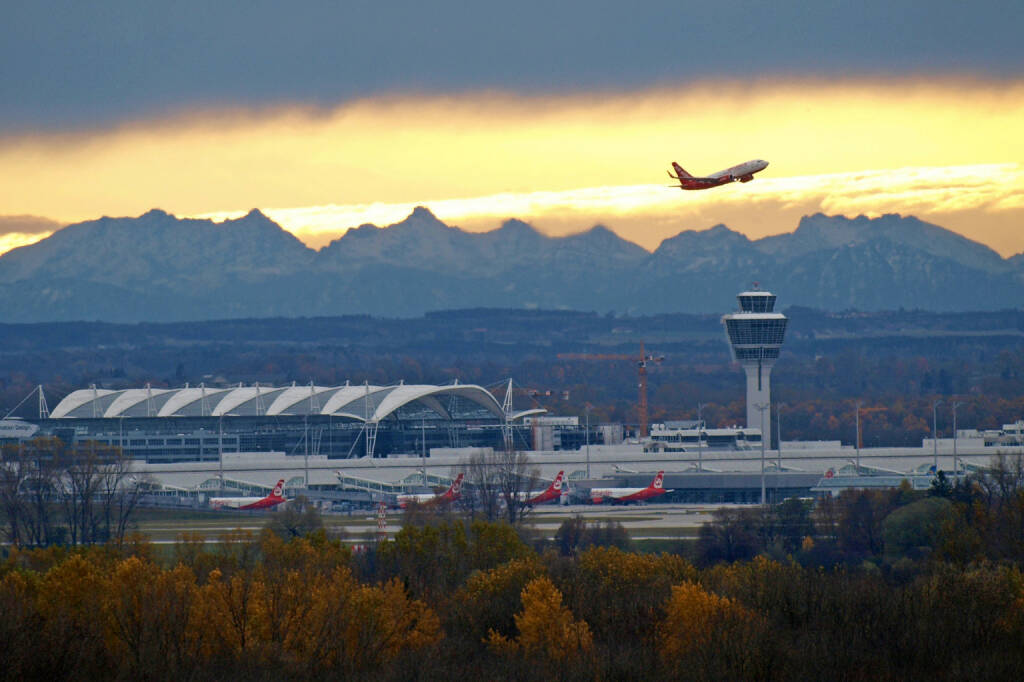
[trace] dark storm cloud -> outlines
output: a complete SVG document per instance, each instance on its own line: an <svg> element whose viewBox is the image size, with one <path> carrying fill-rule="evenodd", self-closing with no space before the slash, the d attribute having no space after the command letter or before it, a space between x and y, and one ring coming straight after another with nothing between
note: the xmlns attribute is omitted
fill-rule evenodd
<svg viewBox="0 0 1024 682"><path fill-rule="evenodd" d="M43 217L27 215L0 215L0 236L13 233L34 235L52 232L63 226L59 222Z"/></svg>
<svg viewBox="0 0 1024 682"><path fill-rule="evenodd" d="M1024 62L1024 3L1017 1L969 3L953 0L867 2L684 2L669 0L629 3L620 0L484 2L442 0L435 2L329 1L150 2L127 0L58 2L15 0L17 7L4 6L0 32L0 132L87 126L202 107L259 106L293 102L329 105L355 97L392 92L456 92L480 88L541 92L636 88L720 77L872 75L949 72L1001 77L1020 76Z"/></svg>

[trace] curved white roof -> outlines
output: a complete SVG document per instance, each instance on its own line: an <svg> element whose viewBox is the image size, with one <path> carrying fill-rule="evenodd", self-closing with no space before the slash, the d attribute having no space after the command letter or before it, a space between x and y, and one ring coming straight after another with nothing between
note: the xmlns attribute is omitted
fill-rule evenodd
<svg viewBox="0 0 1024 682"><path fill-rule="evenodd" d="M157 415L161 417L172 416L210 416L226 392L233 389L216 389L199 387L177 389L174 393L161 408ZM195 409L190 411L190 407L194 408L198 407L198 414Z"/></svg>
<svg viewBox="0 0 1024 682"><path fill-rule="evenodd" d="M95 407L98 408L98 404L102 398L120 392L104 389L80 389L68 394L51 412L51 418L62 418L70 416L72 412L79 411L82 407L87 406L91 409ZM91 417L93 414L76 414L80 417ZM97 416L104 416L105 409L97 412Z"/></svg>
<svg viewBox="0 0 1024 682"><path fill-rule="evenodd" d="M446 419L452 419L450 397L457 396L474 403L498 419L504 419L502 406L487 389L474 384L433 385L399 385L394 386L352 385L329 387L311 385L282 387L264 386L241 386L230 388L189 387L166 389L133 388L115 391L106 389L86 389L74 391L63 399L51 412L51 418L191 417L246 416L270 416L290 414L330 415L361 421L380 421L389 417L405 406L415 402Z"/></svg>
<svg viewBox="0 0 1024 682"><path fill-rule="evenodd" d="M272 404L279 395L287 389L258 385L249 387L237 387L229 390L213 411L211 416L218 416L232 414L250 416L260 416L270 414L267 407Z"/></svg>
<svg viewBox="0 0 1024 682"><path fill-rule="evenodd" d="M449 417L446 409L437 402L436 396L457 394L462 395L485 408L497 417L505 417L501 406L493 396L487 391L478 386L466 384L457 384L448 386L414 385L400 385L392 390L377 407L372 419L378 421L406 404L418 400L434 403L438 406L431 405L435 411L439 412L442 416Z"/></svg>
<svg viewBox="0 0 1024 682"><path fill-rule="evenodd" d="M131 408L152 398L154 399L170 391L167 389L151 389L143 388L141 389L129 389L122 391L110 405L102 416L107 417L114 417L127 416L126 414ZM153 405L152 414L156 414L159 410L159 405ZM145 416L149 414L149 409L141 415L132 414L132 416Z"/></svg>
<svg viewBox="0 0 1024 682"><path fill-rule="evenodd" d="M319 413L319 407L328 401L333 393L339 391L337 387L326 387L306 385L298 386L293 386L281 391L267 409L266 414L277 415L295 410L297 414L304 414ZM307 405L301 405L305 401L309 401Z"/></svg>

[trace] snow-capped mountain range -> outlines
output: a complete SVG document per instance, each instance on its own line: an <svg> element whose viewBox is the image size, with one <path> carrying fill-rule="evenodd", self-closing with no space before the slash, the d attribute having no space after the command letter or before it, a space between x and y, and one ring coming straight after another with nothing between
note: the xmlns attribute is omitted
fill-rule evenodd
<svg viewBox="0 0 1024 682"><path fill-rule="evenodd" d="M644 314L667 312L726 312L735 308L734 294L756 282L778 294L780 306L797 305L836 310L924 309L940 311L997 309L1024 306L1024 253L1005 260L986 246L913 217L848 218L818 214L802 218L795 232L753 240L720 224L705 230L688 230L666 240L652 253L601 226L567 237L547 237L525 222L511 220L489 233L471 233L444 224L424 208L417 208L407 219L384 228L363 224L318 251L309 248L256 209L240 219L221 222L178 218L157 209L135 218L103 218L67 226L44 240L0 255L0 313L6 322L75 320L162 321L249 317L367 314L390 317L415 316L431 310L474 307L575 309Z"/></svg>

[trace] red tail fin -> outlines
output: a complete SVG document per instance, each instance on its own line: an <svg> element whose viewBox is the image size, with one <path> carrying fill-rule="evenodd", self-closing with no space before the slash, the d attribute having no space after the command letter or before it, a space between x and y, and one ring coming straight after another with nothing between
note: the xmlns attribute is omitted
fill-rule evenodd
<svg viewBox="0 0 1024 682"><path fill-rule="evenodd" d="M550 487L550 490L555 491L561 491L564 471L559 471L556 477Z"/></svg>
<svg viewBox="0 0 1024 682"><path fill-rule="evenodd" d="M270 496L268 497L272 498L279 499L283 497L283 491L284 479L280 479L275 486Z"/></svg>
<svg viewBox="0 0 1024 682"><path fill-rule="evenodd" d="M660 470L656 475L651 485L652 488L659 490L663 489L663 478L664 472Z"/></svg>
<svg viewBox="0 0 1024 682"><path fill-rule="evenodd" d="M461 489L464 476L464 473L459 473L446 494L451 499L458 499L461 494Z"/></svg>
<svg viewBox="0 0 1024 682"><path fill-rule="evenodd" d="M676 177L679 179L688 178L694 177L690 174L677 163L672 161L672 166L676 173Z"/></svg>

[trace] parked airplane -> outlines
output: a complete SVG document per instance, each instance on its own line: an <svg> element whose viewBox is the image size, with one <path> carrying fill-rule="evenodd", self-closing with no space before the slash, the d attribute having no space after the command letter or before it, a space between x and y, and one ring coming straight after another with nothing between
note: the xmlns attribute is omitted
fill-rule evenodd
<svg viewBox="0 0 1024 682"><path fill-rule="evenodd" d="M595 505L607 501L613 503L638 502L662 495L672 491L663 489L663 471L659 471L649 486L645 488L595 488L590 491L591 500Z"/></svg>
<svg viewBox="0 0 1024 682"><path fill-rule="evenodd" d="M461 491L464 474L460 473L445 492L437 494L430 493L422 494L402 494L397 496L397 502L399 507L404 509L411 503L415 503L421 505L428 505L448 503L453 502L459 499L461 495Z"/></svg>
<svg viewBox="0 0 1024 682"><path fill-rule="evenodd" d="M768 162L759 159L749 161L709 175L705 177L694 177L675 162L671 162L675 172L674 176L670 170L668 173L670 177L680 182L679 188L685 190L697 190L706 189L733 182L748 182L753 179L754 174L763 170L768 166Z"/></svg>
<svg viewBox="0 0 1024 682"><path fill-rule="evenodd" d="M283 503L287 501L283 494L284 479L280 479L277 483L270 495L262 498L256 497L236 497L210 498L210 504L212 508L217 509L250 510L267 509Z"/></svg>
<svg viewBox="0 0 1024 682"><path fill-rule="evenodd" d="M559 499L563 490L563 481L564 471L559 471L554 480L545 491L526 493L525 504L531 506Z"/></svg>

